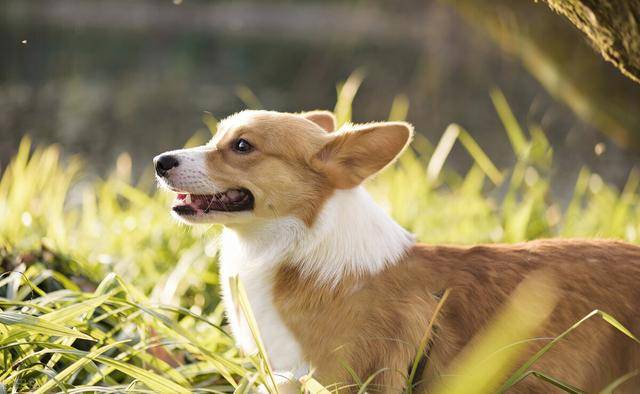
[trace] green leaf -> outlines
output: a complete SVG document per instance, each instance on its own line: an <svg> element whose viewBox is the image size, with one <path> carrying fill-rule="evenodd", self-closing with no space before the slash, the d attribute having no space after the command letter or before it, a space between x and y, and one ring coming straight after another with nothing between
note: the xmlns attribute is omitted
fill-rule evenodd
<svg viewBox="0 0 640 394"><path fill-rule="evenodd" d="M65 323L70 321L85 313L92 311L97 307L105 302L111 295L109 293L101 296L90 298L84 301L77 303L68 306L43 315L40 318L57 323Z"/></svg>
<svg viewBox="0 0 640 394"><path fill-rule="evenodd" d="M39 394L46 393L47 391L52 389L57 385L63 382L74 373L82 368L87 364L93 361L97 357L110 349L128 341L126 340L109 344L94 350L78 360L60 372L52 379L47 382L35 391L35 394Z"/></svg>
<svg viewBox="0 0 640 394"><path fill-rule="evenodd" d="M180 386L172 381L154 373L124 362L101 356L96 357L96 361L111 366L128 375L136 379L138 379L151 389L157 392L164 393L181 393L188 394L192 392L187 388Z"/></svg>
<svg viewBox="0 0 640 394"><path fill-rule="evenodd" d="M529 371L526 375L530 375L549 383L554 386L559 388L564 391L568 393L575 394L586 394L586 392L574 386L541 372L537 371Z"/></svg>
<svg viewBox="0 0 640 394"><path fill-rule="evenodd" d="M501 120L506 131L514 151L519 158L524 158L528 149L528 144L527 139L516 118L511 110L503 93L498 89L493 89L490 93L494 106Z"/></svg>
<svg viewBox="0 0 640 394"><path fill-rule="evenodd" d="M407 382L407 390L408 394L413 393L413 386L415 377L421 360L428 356L425 353L429 342L432 336L433 327L437 318L439 315L441 310L450 294L450 289L446 289L443 295L437 305L433 313L423 336L419 344L418 348Z"/></svg>
<svg viewBox="0 0 640 394"><path fill-rule="evenodd" d="M639 375L640 374L640 370L634 370L620 377L605 387L599 394L613 394L618 387L625 383L629 380Z"/></svg>
<svg viewBox="0 0 640 394"><path fill-rule="evenodd" d="M42 334L52 336L74 337L93 341L93 338L81 332L47 320L42 318L37 317L17 312L8 311L6 312L0 312L0 323L9 326L9 336L2 341L0 343L5 343L6 339L11 338L14 333L23 333L28 336L34 334Z"/></svg>
<svg viewBox="0 0 640 394"><path fill-rule="evenodd" d="M233 304L239 309L246 321L257 348L259 357L262 361L258 366L261 373L267 374L268 379L264 383L273 391L277 394L279 393L278 388L268 358L266 350L262 341L257 322L253 313L245 290L239 276L229 277L229 283L231 290Z"/></svg>
<svg viewBox="0 0 640 394"><path fill-rule="evenodd" d="M355 97L364 78L363 73L357 69L348 77L346 81L337 87L337 98L334 113L335 114L338 128L344 124L352 121L352 105Z"/></svg>
<svg viewBox="0 0 640 394"><path fill-rule="evenodd" d="M497 168L478 144L467 131L461 128L459 139L462 144L473 158L478 166L482 169L490 180L497 186L501 185L504 179L503 175Z"/></svg>
<svg viewBox="0 0 640 394"><path fill-rule="evenodd" d="M548 351L567 335L571 332L576 329L582 324L594 316L599 316L602 318L614 327L638 343L640 342L630 331L610 315L599 310L594 310L581 319L551 341L537 352L528 360L506 380L499 390L500 392L504 392L512 387L527 376L527 370Z"/></svg>

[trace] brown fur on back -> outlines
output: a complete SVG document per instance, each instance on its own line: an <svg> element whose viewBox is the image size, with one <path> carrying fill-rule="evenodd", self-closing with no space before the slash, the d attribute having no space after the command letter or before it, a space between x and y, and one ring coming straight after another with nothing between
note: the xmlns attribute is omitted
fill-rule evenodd
<svg viewBox="0 0 640 394"><path fill-rule="evenodd" d="M451 292L436 325L436 336L432 343L425 377L437 376L478 331L482 329L519 283L531 272L542 269L554 276L561 291L560 301L539 336L555 337L594 309L600 309L614 316L636 335L640 330L640 247L613 241L547 240L513 245L492 245L467 247L416 245L402 261L373 276L347 278L335 287L319 285L312 277L303 277L292 262L283 264L274 280L274 297L277 308L324 383L353 383L343 365L349 365L363 379L385 368L374 381L383 392L402 392L406 373L416 354L416 349L438 302L438 295L448 288ZM536 369L590 392L597 391L627 372L640 368L640 346L600 319L591 319L561 342L534 365ZM528 378L516 386L514 392L553 392L553 387ZM630 392L640 386L640 379L634 378L622 386ZM528 355L548 342L536 341L529 346Z"/></svg>

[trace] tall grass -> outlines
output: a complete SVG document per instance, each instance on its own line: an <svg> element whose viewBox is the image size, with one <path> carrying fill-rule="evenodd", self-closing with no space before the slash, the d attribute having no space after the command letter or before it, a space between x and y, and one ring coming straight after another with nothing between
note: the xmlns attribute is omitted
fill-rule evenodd
<svg viewBox="0 0 640 394"><path fill-rule="evenodd" d="M103 180L84 173L82 158L61 159L59 146L35 147L26 137L0 180L0 255L3 273L0 277L0 391L137 392L250 392L259 383L273 389L272 373L264 357L239 354L223 327L224 319L218 293L216 226L188 228L177 225L168 215L169 195L155 191L150 170L137 182L132 181L130 156L122 154L112 172ZM640 220L639 172L632 172L624 189L619 191L585 168L576 181L574 196L566 208L549 194L553 152L541 128L534 124L525 129L516 120L501 92L495 90L491 95L514 152L512 167L498 169L466 130L453 123L435 143L420 135L399 162L369 183L368 188L397 221L415 233L421 241L435 243L513 242L552 236L611 237L637 242ZM339 87L335 111L340 123L351 120L353 99L363 79L357 72ZM454 171L446 163L453 145L460 143L475 162L465 174ZM390 119L404 119L410 103L400 94L390 110ZM327 390L309 376L304 379L305 388L319 392ZM260 103L248 89L240 90L246 102ZM517 377L530 372L530 365L504 384L517 384ZM215 128L215 118L207 113L203 119L209 128Z"/></svg>

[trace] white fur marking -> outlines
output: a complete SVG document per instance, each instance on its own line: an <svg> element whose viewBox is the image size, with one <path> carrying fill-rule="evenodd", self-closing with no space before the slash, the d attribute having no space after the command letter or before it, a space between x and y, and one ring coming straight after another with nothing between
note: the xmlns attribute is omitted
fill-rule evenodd
<svg viewBox="0 0 640 394"><path fill-rule="evenodd" d="M282 320L273 301L273 278L280 263L286 260L298 264L304 274L317 275L319 282L336 285L345 274L367 275L379 272L387 266L396 263L415 242L413 236L390 218L373 200L362 186L353 189L336 191L324 205L314 226L310 229L300 220L292 217L254 221L250 224L226 227L222 235L221 276L224 300L234 336L242 348L249 353L255 351L255 344L245 320L237 314L236 308L232 303L228 281L231 276L238 275L244 285L270 360L275 370L286 371L304 371L305 364L299 344Z"/></svg>
<svg viewBox="0 0 640 394"><path fill-rule="evenodd" d="M254 353L257 349L251 333L244 317L239 314L237 308L233 303L229 283L231 277L238 275L246 290L248 299L273 368L280 371L293 371L301 368L304 364L300 347L295 339L282 320L273 302L273 277L275 273L275 265L283 254L284 250L278 250L280 246L285 246L286 241L281 244L270 238L269 230L272 226L265 222L261 230L246 236L225 227L222 236L221 265L220 270L224 303L228 318L231 324L232 331L241 349L249 354Z"/></svg>
<svg viewBox="0 0 640 394"><path fill-rule="evenodd" d="M314 226L296 246L291 255L291 260L297 262L302 270L303 274L318 275L319 282L336 285L345 274L365 275L378 273L387 266L398 261L415 242L414 237L391 218L372 198L363 186L346 190L336 190L324 205Z"/></svg>
<svg viewBox="0 0 640 394"><path fill-rule="evenodd" d="M206 158L206 153L208 149L205 145L196 148L184 149L167 152L164 154L174 156L179 162L178 166L169 170L166 178L160 179L171 189L194 194L213 194L222 190L213 183L207 173Z"/></svg>

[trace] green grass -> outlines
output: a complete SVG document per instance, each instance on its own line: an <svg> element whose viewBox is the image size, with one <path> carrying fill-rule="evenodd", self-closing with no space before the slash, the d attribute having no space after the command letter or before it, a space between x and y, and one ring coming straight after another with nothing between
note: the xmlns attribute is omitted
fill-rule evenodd
<svg viewBox="0 0 640 394"><path fill-rule="evenodd" d="M224 319L219 297L216 266L218 226L185 228L169 217L170 195L156 191L150 169L137 183L131 179L131 158L123 153L109 176L101 180L84 173L82 158L61 159L59 146L34 147L26 137L0 180L0 339L0 392L45 391L89 392L154 391L249 392L257 384L271 385L271 371L263 357L241 355L222 327ZM572 201L565 207L549 194L553 152L541 128L534 124L524 128L517 122L499 90L490 93L513 150L513 165L499 170L467 131L455 124L446 129L440 141L432 142L419 135L401 160L367 185L376 198L401 224L417 234L422 242L444 243L515 242L544 237L567 236L618 238L637 243L640 229L640 174L634 171L621 192L585 168L578 177ZM353 99L363 78L356 73L339 87L335 112L340 122L350 121ZM446 166L451 147L458 142L475 161L467 173L459 173ZM405 118L410 103L401 94L394 101L389 117L395 120ZM504 385L514 384L527 373L549 381L554 379L535 372L533 362L519 369ZM248 89L240 90L246 101L260 103ZM209 128L215 129L215 119L209 113L202 118ZM306 387L323 390L312 377L306 377ZM242 298L241 285L237 285L238 296Z"/></svg>

